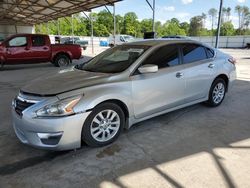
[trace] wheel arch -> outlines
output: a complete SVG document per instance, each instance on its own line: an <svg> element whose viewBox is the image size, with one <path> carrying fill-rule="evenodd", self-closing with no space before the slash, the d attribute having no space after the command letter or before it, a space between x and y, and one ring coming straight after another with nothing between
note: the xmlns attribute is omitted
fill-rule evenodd
<svg viewBox="0 0 250 188"><path fill-rule="evenodd" d="M226 84L226 91L228 91L229 78L228 77L226 74L220 74L213 80L212 85L213 83L216 79L220 78L224 80Z"/></svg>
<svg viewBox="0 0 250 188"><path fill-rule="evenodd" d="M118 99L109 99L105 100L97 104L96 104L94 108L99 105L105 103L113 103L117 105L121 108L124 113L125 117L125 127L123 128L128 129L129 127L128 121L129 115L130 115L128 106L122 101ZM88 111L92 111L93 107L92 109L86 110Z"/></svg>
<svg viewBox="0 0 250 188"><path fill-rule="evenodd" d="M71 62L72 60L72 59L70 55L71 54L69 54L66 52L59 52L55 54L54 55L52 59L53 64L54 63L57 57L61 55L66 55L70 60Z"/></svg>

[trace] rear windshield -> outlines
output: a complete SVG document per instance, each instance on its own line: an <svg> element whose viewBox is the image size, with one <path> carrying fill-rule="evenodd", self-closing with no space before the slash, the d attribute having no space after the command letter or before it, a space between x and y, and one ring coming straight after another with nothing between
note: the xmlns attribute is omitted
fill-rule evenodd
<svg viewBox="0 0 250 188"><path fill-rule="evenodd" d="M149 47L150 46L136 45L120 45L122 46L117 46L113 48L109 49L102 53L97 56L88 62L82 65L79 69L87 71L95 72L108 73L119 73L125 70L137 60Z"/></svg>

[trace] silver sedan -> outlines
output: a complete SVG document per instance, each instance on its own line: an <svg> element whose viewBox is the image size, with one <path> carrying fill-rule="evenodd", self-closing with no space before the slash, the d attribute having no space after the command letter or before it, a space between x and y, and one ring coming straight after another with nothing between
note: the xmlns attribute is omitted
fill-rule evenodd
<svg viewBox="0 0 250 188"><path fill-rule="evenodd" d="M40 148L56 150L67 150L81 147L81 143L84 142L91 146L103 146L111 143L117 139L123 129L127 129L136 123L171 111L202 102L212 107L220 105L236 76L235 61L232 57L208 46L191 40L177 39L148 40L128 43L107 50L84 64L36 79L21 89L19 93L13 101L13 124L15 132L21 142Z"/></svg>

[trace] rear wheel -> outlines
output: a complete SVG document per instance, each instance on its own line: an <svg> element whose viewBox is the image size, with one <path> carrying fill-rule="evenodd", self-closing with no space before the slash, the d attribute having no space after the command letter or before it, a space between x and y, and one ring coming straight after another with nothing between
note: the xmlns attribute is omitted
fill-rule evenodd
<svg viewBox="0 0 250 188"><path fill-rule="evenodd" d="M215 107L220 105L224 99L226 91L226 85L225 81L221 78L217 78L213 83L210 89L209 96L209 100L205 103L212 107Z"/></svg>
<svg viewBox="0 0 250 188"><path fill-rule="evenodd" d="M117 105L113 103L103 103L94 108L93 110L86 120L83 126L82 135L82 140L86 142L89 146L97 147L100 146L104 146L109 144L115 141L118 137L123 129L125 122L125 116L121 108Z"/></svg>
<svg viewBox="0 0 250 188"><path fill-rule="evenodd" d="M61 54L57 56L56 57L54 61L54 65L58 67L63 67L67 66L71 64L71 60L68 56L64 54Z"/></svg>

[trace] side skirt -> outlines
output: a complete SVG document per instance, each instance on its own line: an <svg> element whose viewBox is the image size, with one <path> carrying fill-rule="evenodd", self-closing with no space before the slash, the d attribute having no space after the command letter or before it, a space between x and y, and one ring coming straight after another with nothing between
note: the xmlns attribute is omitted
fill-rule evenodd
<svg viewBox="0 0 250 188"><path fill-rule="evenodd" d="M163 111L153 114L149 116L148 116L138 119L137 120L134 116L129 118L128 121L128 128L130 128L133 124L149 119L163 114L173 111L184 108L185 107L200 103L208 100L207 96L206 98L204 98L194 101L182 105L167 109Z"/></svg>

